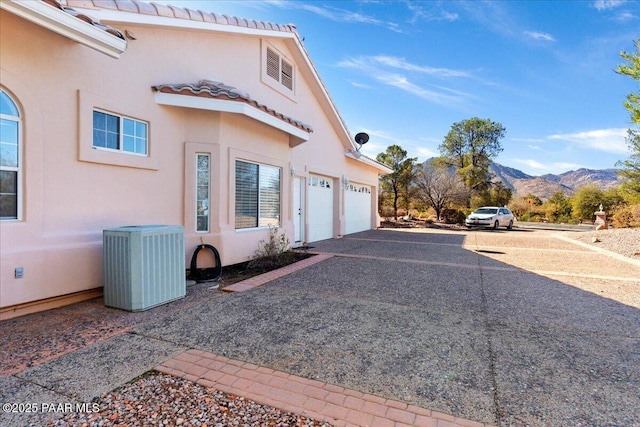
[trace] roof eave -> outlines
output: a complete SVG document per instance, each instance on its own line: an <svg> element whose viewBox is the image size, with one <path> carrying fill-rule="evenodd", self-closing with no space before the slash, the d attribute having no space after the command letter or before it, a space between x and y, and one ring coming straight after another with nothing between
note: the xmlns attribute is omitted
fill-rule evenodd
<svg viewBox="0 0 640 427"><path fill-rule="evenodd" d="M51 6L41 1L0 0L0 8L43 27L109 56L117 59L126 50L127 42L112 35L92 25Z"/></svg>
<svg viewBox="0 0 640 427"><path fill-rule="evenodd" d="M163 16L132 12L121 10L97 8L91 8L91 13L102 21L123 24L134 24L195 30L216 31L226 33L276 37L292 38L296 37L294 31L285 31L278 29L261 28L214 22L209 20L202 20L186 19L169 16ZM83 7L74 4L74 9L83 9ZM282 28L286 26L279 26Z"/></svg>
<svg viewBox="0 0 640 427"><path fill-rule="evenodd" d="M297 127L287 123L271 115L242 102L209 98L204 98L196 96L188 96L177 94L165 93L156 91L155 96L156 104L180 107L239 114L249 117L262 123L282 131L289 135L289 145L292 147L296 146L309 140L309 133Z"/></svg>
<svg viewBox="0 0 640 427"><path fill-rule="evenodd" d="M384 174L384 175L392 173L393 171L392 169L366 156L361 154L359 151L350 149L345 151L345 156L373 167L379 171L379 174Z"/></svg>

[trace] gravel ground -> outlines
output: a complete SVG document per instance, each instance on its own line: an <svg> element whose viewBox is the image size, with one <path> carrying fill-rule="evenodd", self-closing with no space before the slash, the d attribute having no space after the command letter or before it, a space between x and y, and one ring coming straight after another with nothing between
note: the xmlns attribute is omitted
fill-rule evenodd
<svg viewBox="0 0 640 427"><path fill-rule="evenodd" d="M563 235L571 238L603 249L608 250L633 259L640 260L640 229L608 229L604 230L583 232L569 232Z"/></svg>
<svg viewBox="0 0 640 427"><path fill-rule="evenodd" d="M48 426L84 426L88 427L109 426L183 426L187 427L268 426L278 427L297 426L330 427L329 423L322 423L300 415L280 410L240 397L226 394L211 388L207 388L187 380L156 372L152 372L112 392L102 395L98 401L99 410L95 412L71 413L60 419L49 421Z"/></svg>

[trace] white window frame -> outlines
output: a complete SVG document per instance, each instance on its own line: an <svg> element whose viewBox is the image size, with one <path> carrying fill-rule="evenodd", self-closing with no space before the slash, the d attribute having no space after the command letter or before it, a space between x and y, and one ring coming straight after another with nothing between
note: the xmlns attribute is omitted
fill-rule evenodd
<svg viewBox="0 0 640 427"><path fill-rule="evenodd" d="M210 232L211 210L211 165L212 157L210 153L197 152L195 158L195 219L195 231L198 233L206 233ZM201 156L208 158L208 167L206 171L206 199L200 199L200 187L204 186L200 180L199 160ZM199 218L201 217L206 218L206 227L200 228ZM206 202L206 214L200 214L200 209L204 202Z"/></svg>
<svg viewBox="0 0 640 427"><path fill-rule="evenodd" d="M242 159L235 159L234 166L235 166L234 181L235 194L234 195L236 209L234 214L236 217L234 220L234 227L236 231L253 230L263 228L278 227L282 226L283 182L283 168L278 166ZM238 199L237 171L238 162L240 162L257 166L257 193L256 216L256 221L257 225L246 227L238 227L237 219ZM260 175L261 177L260 169L265 167L277 170L279 179L278 184L278 216L276 225L272 223L261 225L261 211L263 201L261 196Z"/></svg>
<svg viewBox="0 0 640 427"><path fill-rule="evenodd" d="M138 156L143 157L147 157L149 154L149 122L141 120L125 115L115 113L96 108L94 108L92 112L92 128L95 132L95 123L93 120L93 115L95 112L118 118L118 148L102 147L104 146L95 145L95 140L92 135L92 148L100 150L104 150ZM144 154L136 151L125 150L124 140L125 136L132 136L135 140L140 138L136 135L125 135L125 120L131 121L135 124L140 123L145 125L144 148Z"/></svg>
<svg viewBox="0 0 640 427"><path fill-rule="evenodd" d="M0 170L5 171L16 172L16 216L4 217L0 217L0 221L20 221L22 218L22 199L23 195L22 186L22 146L23 148L22 139L23 130L22 115L18 104L12 95L3 88L0 88L13 104L18 112L18 116L13 116L2 114L0 114L0 118L4 120L12 121L17 123L17 166L4 166L0 165Z"/></svg>

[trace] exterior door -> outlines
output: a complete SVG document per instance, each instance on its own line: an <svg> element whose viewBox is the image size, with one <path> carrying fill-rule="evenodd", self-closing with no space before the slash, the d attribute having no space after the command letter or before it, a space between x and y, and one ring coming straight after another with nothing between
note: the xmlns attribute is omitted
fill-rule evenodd
<svg viewBox="0 0 640 427"><path fill-rule="evenodd" d="M308 241L312 242L327 239L334 237L334 217L333 213L334 207L333 201L334 197L333 179L328 177L316 175L310 175L308 189L309 189L308 236Z"/></svg>
<svg viewBox="0 0 640 427"><path fill-rule="evenodd" d="M304 213L303 209L304 197L304 187L302 178L295 177L293 181L293 202L292 200L293 212L294 238L295 243L300 243L304 241Z"/></svg>

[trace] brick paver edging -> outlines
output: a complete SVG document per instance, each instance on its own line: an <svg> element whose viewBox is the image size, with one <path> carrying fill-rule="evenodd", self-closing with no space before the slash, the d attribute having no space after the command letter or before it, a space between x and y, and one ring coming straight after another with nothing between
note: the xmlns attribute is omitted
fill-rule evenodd
<svg viewBox="0 0 640 427"><path fill-rule="evenodd" d="M221 289L226 292L242 292L262 285L271 281L305 268L333 257L333 254L318 254L313 256L278 269L252 277L223 288Z"/></svg>
<svg viewBox="0 0 640 427"><path fill-rule="evenodd" d="M346 426L371 427L421 427L486 427L486 424L459 418L405 403L359 392L334 385L231 359L211 353L193 349L186 351L156 367L159 372L180 377L220 391L242 397L283 410L301 414L317 420L330 423L338 427Z"/></svg>

